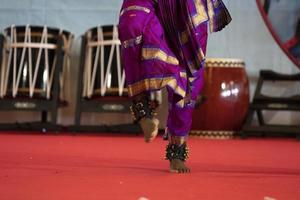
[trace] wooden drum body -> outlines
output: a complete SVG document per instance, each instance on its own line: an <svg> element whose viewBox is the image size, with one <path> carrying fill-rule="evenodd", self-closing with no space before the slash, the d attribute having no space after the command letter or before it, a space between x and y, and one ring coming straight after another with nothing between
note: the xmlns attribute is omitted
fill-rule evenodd
<svg viewBox="0 0 300 200"><path fill-rule="evenodd" d="M127 98L128 92L126 85L125 78L125 71L122 66L120 53L121 51L121 43L118 36L118 30L117 26L112 25L103 26L95 27L87 31L83 37L84 41L83 46L84 44L83 52L84 50L83 63L83 83L82 98L89 99L95 98L110 97L118 98L123 97ZM161 102L161 93L155 91L152 98L159 98L159 102Z"/></svg>
<svg viewBox="0 0 300 200"><path fill-rule="evenodd" d="M4 46L3 61L1 65L0 76L0 98L11 97L18 97L41 98L50 99L52 94L53 84L58 61L57 56L57 48L61 45L63 55L63 65L59 72L60 78L60 82L61 98L65 99L64 94L64 87L66 86L68 78L67 76L70 65L70 56L69 52L73 39L73 35L69 32L54 28L50 28L45 26L13 26L6 28L4 32L5 40ZM59 40L61 40L62 44L58 44Z"/></svg>
<svg viewBox="0 0 300 200"><path fill-rule="evenodd" d="M218 59L207 59L205 71L205 85L202 94L204 98L204 101L200 107L196 109L193 114L192 133L197 135L211 137L231 137L233 134L241 129L247 113L249 105L249 85L247 76L245 70L245 65L242 60L232 59Z"/></svg>
<svg viewBox="0 0 300 200"><path fill-rule="evenodd" d="M122 96L127 93L125 86L125 74L123 69L121 65L120 56L120 42L118 38L118 32L116 26L101 26L90 29L86 32L84 36L85 40L85 50L83 82L83 92L82 96L85 98L90 98L100 96Z"/></svg>

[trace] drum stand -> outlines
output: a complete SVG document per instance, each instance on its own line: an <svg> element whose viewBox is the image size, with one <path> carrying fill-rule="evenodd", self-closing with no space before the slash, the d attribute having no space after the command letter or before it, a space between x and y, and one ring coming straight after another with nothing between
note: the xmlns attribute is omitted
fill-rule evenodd
<svg viewBox="0 0 300 200"><path fill-rule="evenodd" d="M54 74L54 78L52 87L51 99L36 98L16 97L17 98L9 97L0 98L0 111L28 111L41 112L41 122L37 122L19 123L18 122L12 123L0 123L0 130L35 131L40 131L44 132L49 131L59 131L61 128L61 126L57 125L57 112L59 107L64 106L64 104L59 102L60 87L59 84L59 74L62 68L63 64L63 55L64 55L62 46L63 44L63 40L60 36L57 42L57 48L56 52L57 58L57 65ZM2 59L4 43L4 36L0 33L0 63L2 63ZM51 112L51 121L47 123L47 118L48 112Z"/></svg>
<svg viewBox="0 0 300 200"><path fill-rule="evenodd" d="M289 97L271 97L263 95L261 91L265 81L300 81L300 74L292 75L285 75L279 74L269 70L260 70L260 75L257 87L254 96L253 102L251 103L246 121L242 129L241 134L242 138L245 138L251 135L269 136L295 136L300 140L300 125L277 125L279 124L272 125L266 124L263 115L263 110L288 111L300 111L300 95ZM255 126L252 124L255 112L257 115L259 125Z"/></svg>

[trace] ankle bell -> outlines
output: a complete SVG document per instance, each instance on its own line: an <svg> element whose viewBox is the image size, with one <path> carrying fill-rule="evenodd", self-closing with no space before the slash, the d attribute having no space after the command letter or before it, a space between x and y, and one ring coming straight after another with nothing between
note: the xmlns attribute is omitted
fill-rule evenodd
<svg viewBox="0 0 300 200"><path fill-rule="evenodd" d="M166 154L165 159L170 161L176 159L178 159L182 161L186 161L189 157L189 150L186 144L187 143L185 143L181 145L169 143L166 148Z"/></svg>
<svg viewBox="0 0 300 200"><path fill-rule="evenodd" d="M136 100L133 101L131 106L130 107L131 112L134 122L137 123L143 118L154 118L152 117L156 115L155 109L158 107L158 102L154 100L149 100L149 97L143 97L142 99Z"/></svg>

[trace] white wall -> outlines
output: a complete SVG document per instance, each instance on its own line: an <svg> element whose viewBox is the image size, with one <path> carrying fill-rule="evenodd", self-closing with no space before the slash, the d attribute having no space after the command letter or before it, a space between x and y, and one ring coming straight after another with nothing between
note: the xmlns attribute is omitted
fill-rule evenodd
<svg viewBox="0 0 300 200"><path fill-rule="evenodd" d="M246 63L246 68L251 84L251 90L252 94L256 84L258 73L260 69L271 69L283 73L294 73L300 71L290 61L281 50L271 36L264 23L257 8L255 0L224 0L225 4L228 6L233 18L231 25L221 32L210 36L208 47L208 57L217 57L240 58L244 59ZM76 34L77 38L72 50L72 77L77 75L79 48L80 41L78 37L88 29L98 25L117 23L118 13L122 0L49 0L0 0L0 30L12 24L27 24L46 25L64 28ZM117 115L99 115L89 114L84 116L84 122L97 124L126 122L130 121L128 115L119 116ZM61 111L60 120L63 124L72 124L74 111L74 103L76 87L76 81L73 81L72 86L70 99L71 103L70 107ZM274 88L271 83L265 92L270 93L283 94L287 95L299 92L299 86L291 85L278 85ZM293 122L300 124L300 116L287 113L271 113L267 115L273 121ZM22 115L18 114L8 114L0 112L0 121L7 120L17 119L21 121L25 118L28 119L27 113ZM166 109L163 109L160 116L163 122L166 116ZM29 115L34 118L39 117L32 113ZM279 92L275 89L280 88Z"/></svg>

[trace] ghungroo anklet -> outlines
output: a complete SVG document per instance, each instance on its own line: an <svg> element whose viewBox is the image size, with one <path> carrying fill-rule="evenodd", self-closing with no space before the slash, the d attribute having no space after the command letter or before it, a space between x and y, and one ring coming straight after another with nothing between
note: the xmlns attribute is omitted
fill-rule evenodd
<svg viewBox="0 0 300 200"><path fill-rule="evenodd" d="M165 159L170 161L176 159L178 159L184 162L186 161L189 156L189 150L186 144L187 143L185 143L181 145L169 143L166 148L166 157Z"/></svg>
<svg viewBox="0 0 300 200"><path fill-rule="evenodd" d="M131 112L134 122L137 123L143 118L151 118L156 115L155 109L158 107L158 102L155 100L149 100L149 97L145 96L139 100L135 100L133 101L131 106L130 107Z"/></svg>

